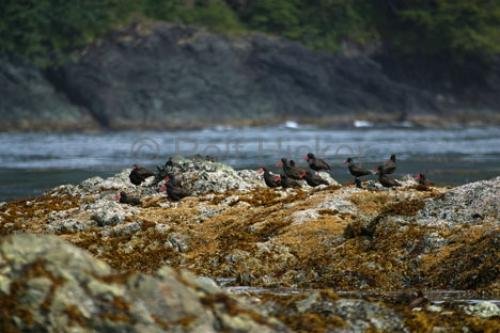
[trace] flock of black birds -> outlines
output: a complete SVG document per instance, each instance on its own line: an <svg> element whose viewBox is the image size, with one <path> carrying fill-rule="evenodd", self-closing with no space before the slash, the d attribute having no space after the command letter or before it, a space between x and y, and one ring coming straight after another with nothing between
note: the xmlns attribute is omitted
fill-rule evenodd
<svg viewBox="0 0 500 333"><path fill-rule="evenodd" d="M317 172L322 171L330 173L332 170L330 166L325 160L318 158L312 153L308 153L305 158L311 170L306 170L297 166L293 160L289 161L283 157L277 166L282 168L282 172L279 176L271 174L268 169L264 167L260 169L263 174L266 185L271 188L275 188L281 186L282 188L295 187L300 187L300 183L296 181L305 180L308 185L314 187L324 184L328 186L328 182L322 178ZM380 184L385 187L396 187L401 185L398 181L389 175L394 173L396 169L396 157L393 153L389 159L379 166L375 171L364 168L354 162L353 158L348 158L345 162L351 175L355 177L354 182L358 188L362 188L362 183L360 177L377 174ZM420 175L424 182L425 177Z"/></svg>
<svg viewBox="0 0 500 333"><path fill-rule="evenodd" d="M154 185L159 184L162 180L166 182L160 188L160 192L166 192L169 198L174 201L178 201L191 194L177 184L174 172L174 164L172 158L170 158L163 167L157 167L157 171L156 173L146 168L134 165L129 175L129 179L133 185L141 185L148 177L155 177L152 184ZM119 202L122 203L137 205L138 198L128 195L124 192L120 192Z"/></svg>
<svg viewBox="0 0 500 333"><path fill-rule="evenodd" d="M322 178L318 172L324 172L331 173L332 169L328 163L324 160L316 157L313 153L308 153L305 157L310 170L305 169L297 166L294 160L289 160L285 158L281 158L277 165L281 170L280 175L274 175L265 167L259 168L259 174L263 175L264 182L270 188L275 188L280 187L284 189L289 188L301 187L300 181L305 181L309 186L314 187L321 185L329 185L328 181ZM174 201L178 201L191 194L177 183L174 172L174 163L171 157L163 167L157 167L157 173L135 164L129 175L130 182L135 185L140 185L149 177L155 177L152 184L155 185L164 180L164 184L160 188L160 192L166 192L168 198ZM354 178L354 183L358 188L362 188L361 177L373 175L378 175L378 180L382 186L389 188L401 186L399 182L389 175L394 173L396 169L396 155L392 154L390 158L376 168L376 170L365 169L360 165L355 163L352 157L347 158L345 162L350 173ZM118 198L120 203L124 203L134 205L140 205L140 199L121 191ZM424 174L418 174L416 178L417 182L421 185L429 185Z"/></svg>

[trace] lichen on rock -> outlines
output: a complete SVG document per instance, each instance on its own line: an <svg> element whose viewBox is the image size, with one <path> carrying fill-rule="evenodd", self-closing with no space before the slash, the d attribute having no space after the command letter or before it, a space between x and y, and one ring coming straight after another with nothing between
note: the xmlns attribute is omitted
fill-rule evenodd
<svg viewBox="0 0 500 333"><path fill-rule="evenodd" d="M164 267L154 275L134 274L119 274L87 253L57 238L48 236L20 235L1 239L0 245L0 282L0 327L2 332L25 331L65 331L71 327L78 330L116 332L162 332L166 331L185 332L216 332L222 330L245 332L287 332L286 327L275 320L267 319L254 309L230 297L212 283L200 280L192 275Z"/></svg>
<svg viewBox="0 0 500 333"><path fill-rule="evenodd" d="M465 291L471 294L464 299L498 299L500 284L498 276L499 248L498 198L500 194L500 178L469 184L451 189L431 186L418 187L409 178L405 186L389 190L373 187L358 189L351 185L336 185L287 189L265 187L262 176L251 170L237 171L226 165L202 158L186 159L174 157L175 180L193 194L175 203L163 193L158 193L160 186L151 180L139 186L130 184L127 170L107 179L92 178L77 185L60 186L34 199L6 203L0 207L0 234L8 237L20 233L58 235L42 239L64 249L58 253L63 258L47 270L45 261L13 270L10 263L0 267L0 290L11 298L0 304L0 315L16 318L11 324L50 322L55 327L95 324L95 313L103 313L107 320L130 324L129 318L136 318L134 329L167 331L176 327L233 331L284 328L273 321L277 318L293 331L418 331L415 327L443 327L451 331L465 327L477 330L494 326L495 315L488 317L473 314L474 309L446 303L432 304L432 299L415 311L408 305L413 301L397 302L386 296L396 290L423 290L429 292L438 290ZM174 307L168 323L159 316L166 305L161 292L154 296L151 288L162 288L171 282L180 288L188 280L187 287L194 290L193 308L204 310L203 318L217 326L199 326L191 311L184 317L177 315L183 311ZM12 303L19 295L31 307L45 307L48 301L66 297L71 291L74 301L52 318ZM212 283L212 279L223 282L226 287L250 288L245 296L234 296L257 306L249 312ZM46 256L32 253L16 245L16 255L8 255L13 264ZM122 190L142 198L140 207L116 202L116 194ZM107 272L75 277L79 266L85 268L89 265L102 267ZM252 292L253 290L285 290L280 297ZM58 242L58 237L88 251L91 255ZM335 297L324 290L354 293L347 296ZM69 260L64 251L74 252L81 259ZM142 304L141 292L150 297L151 304ZM11 286L29 291L11 294ZM69 272L63 267L67 261L74 261ZM48 250L48 260L53 260L56 251ZM69 284L61 280L67 276L77 282ZM13 238L6 238L2 246L8 247ZM199 277L193 278L181 269L187 269ZM29 242L18 240L29 250ZM375 312L387 315L375 318ZM87 288L91 281L93 295ZM36 253L45 253L40 246Z"/></svg>

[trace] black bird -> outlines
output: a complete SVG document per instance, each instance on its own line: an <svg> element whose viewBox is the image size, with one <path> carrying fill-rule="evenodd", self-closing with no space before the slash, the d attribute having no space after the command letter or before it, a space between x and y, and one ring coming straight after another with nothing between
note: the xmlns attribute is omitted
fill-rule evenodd
<svg viewBox="0 0 500 333"><path fill-rule="evenodd" d="M282 188L294 188L301 187L301 184L295 180L290 178L285 174L281 174L280 179L281 177L281 184Z"/></svg>
<svg viewBox="0 0 500 333"><path fill-rule="evenodd" d="M305 158L305 159L308 163L310 168L315 171L331 171L331 167L330 166L327 162L322 159L317 159L313 153L308 153Z"/></svg>
<svg viewBox="0 0 500 333"><path fill-rule="evenodd" d="M263 177L266 184L269 188L275 188L281 185L281 180L280 176L275 176L271 175L268 169L264 167L262 167L259 171L263 172Z"/></svg>
<svg viewBox="0 0 500 333"><path fill-rule="evenodd" d="M169 157L168 161L165 163L164 167L169 169L173 169L174 165L174 163L172 157Z"/></svg>
<svg viewBox="0 0 500 333"><path fill-rule="evenodd" d="M289 165L287 160L286 158L282 158L280 163L279 161L278 166L282 167L284 174L289 178L298 180L303 179L304 175L304 170L301 169L295 166L293 166Z"/></svg>
<svg viewBox="0 0 500 333"><path fill-rule="evenodd" d="M174 186L182 187L182 183L178 183L175 174L171 173L168 173L167 175L169 183L170 183Z"/></svg>
<svg viewBox="0 0 500 333"><path fill-rule="evenodd" d="M119 203L127 204L130 205L135 206L139 206L141 205L141 201L139 197L134 196L130 195L123 191L122 190L119 194L119 198L118 199Z"/></svg>
<svg viewBox="0 0 500 333"><path fill-rule="evenodd" d="M170 175L165 178L166 184L166 188L167 196L173 201L178 201L185 197L190 195L186 190L180 187L175 184L175 177L173 180Z"/></svg>
<svg viewBox="0 0 500 333"><path fill-rule="evenodd" d="M357 178L360 177L374 174L374 172L370 170L364 169L359 165L355 163L354 163L353 159L349 157L345 162L347 164L349 171L353 176Z"/></svg>
<svg viewBox="0 0 500 333"><path fill-rule="evenodd" d="M136 185L140 185L146 178L156 175L153 172L145 168L134 165L134 166L130 174L129 173L129 178L132 184Z"/></svg>
<svg viewBox="0 0 500 333"><path fill-rule="evenodd" d="M156 185L160 182L165 179L166 176L170 176L173 175L175 165L172 157L169 157L167 161L163 166L157 166L157 171L155 175L155 179L152 185Z"/></svg>
<svg viewBox="0 0 500 333"><path fill-rule="evenodd" d="M324 185L329 185L329 183L320 176L317 174L313 174L312 172L308 171L306 171L304 178L308 185L312 187L315 187L323 184Z"/></svg>
<svg viewBox="0 0 500 333"><path fill-rule="evenodd" d="M163 180L167 175L168 177L169 171L166 166L157 166L156 169L157 169L154 180L153 185L156 185Z"/></svg>
<svg viewBox="0 0 500 333"><path fill-rule="evenodd" d="M382 165L382 170L384 174L391 174L395 172L396 168L396 155L394 154L392 154L388 160Z"/></svg>
<svg viewBox="0 0 500 333"><path fill-rule="evenodd" d="M304 169L300 167L297 167L295 162L294 160L290 160L289 163L290 168L294 169L297 173L302 174L302 178L303 176L304 178L307 171Z"/></svg>
<svg viewBox="0 0 500 333"><path fill-rule="evenodd" d="M401 186L401 185L398 181L384 173L384 169L383 166L379 166L377 170L378 170L377 175L378 173L378 179L381 185L388 188Z"/></svg>
<svg viewBox="0 0 500 333"><path fill-rule="evenodd" d="M429 186L433 185L432 182L431 182L427 180L425 174L421 173L420 173L416 175L415 179L418 183L420 185Z"/></svg>

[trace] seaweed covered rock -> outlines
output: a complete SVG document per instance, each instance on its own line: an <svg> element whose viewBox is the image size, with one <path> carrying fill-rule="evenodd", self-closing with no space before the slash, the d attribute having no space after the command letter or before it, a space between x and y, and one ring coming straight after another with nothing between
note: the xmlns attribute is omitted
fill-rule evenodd
<svg viewBox="0 0 500 333"><path fill-rule="evenodd" d="M200 279L189 273L164 267L151 276L138 273L128 275L115 272L108 265L85 252L55 237L48 236L18 235L1 239L0 247L0 332L69 331L144 332L215 332L219 331L238 332L287 332L286 328L276 320L266 318L253 309L237 301L221 291L215 284L206 278Z"/></svg>
<svg viewBox="0 0 500 333"><path fill-rule="evenodd" d="M263 292L258 294L260 306L269 314L276 316L295 331L300 332L330 332L334 333L347 332L361 333L366 332L409 332L402 317L398 312L378 303L356 298L341 298L330 290L322 290L309 292L282 290L278 292ZM252 292L251 288L244 293L248 294Z"/></svg>
<svg viewBox="0 0 500 333"><path fill-rule="evenodd" d="M340 299L330 304L318 303L313 306L317 312L324 311L328 311L334 315L338 316L344 320L347 324L347 329L352 332L365 332L370 329L382 332L408 332L403 321L393 310L389 309L382 305L362 300L354 299Z"/></svg>
<svg viewBox="0 0 500 333"><path fill-rule="evenodd" d="M137 187L129 183L126 171L108 179L92 178L79 185L60 186L37 198L0 205L0 235L53 233L92 254L96 259L54 238L19 236L4 239L0 246L0 321L6 330L22 326L26 332L48 326L57 331L67 323L90 330L125 331L246 331L282 329L272 318L276 318L297 332L403 331L423 326L428 333L434 326L441 330L458 331L467 326L473 331L498 331L496 310L488 303L467 310L461 305L474 305L478 299L497 300L500 286L498 270L500 238L496 199L500 195L498 179L470 184L451 189L429 186L424 189L408 185L396 189L358 188L352 185L273 189L265 187L261 176L251 170L239 171L204 158L174 159L175 180L197 194L177 202L171 202L153 181ZM465 304L433 304L430 294L426 294L430 303L417 312L408 306L413 301L391 303L387 295L399 289L464 291ZM209 278L198 279L183 271L167 268L188 269L196 274L214 278L226 287L237 286L243 289L255 307L248 308L221 292ZM117 203L115 196L121 188L142 195L140 207ZM247 289L291 291L287 298L264 297ZM449 211L456 202L455 219L439 220L439 211ZM466 217L472 210L484 217L468 224ZM332 289L344 299L323 292ZM169 287L176 291L165 299ZM263 318L257 308L267 313Z"/></svg>
<svg viewBox="0 0 500 333"><path fill-rule="evenodd" d="M484 221L494 221L500 219L500 202L499 198L500 190L500 177L489 180L476 182L457 187L449 191L439 200L429 200L423 209L418 213L418 222L422 224L431 225L473 224L481 223Z"/></svg>

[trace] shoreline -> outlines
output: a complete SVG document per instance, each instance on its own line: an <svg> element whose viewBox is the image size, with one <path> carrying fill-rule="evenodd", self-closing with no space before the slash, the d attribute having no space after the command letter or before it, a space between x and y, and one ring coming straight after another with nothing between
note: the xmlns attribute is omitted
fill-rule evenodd
<svg viewBox="0 0 500 333"><path fill-rule="evenodd" d="M356 130L371 129L406 129L410 130L433 129L491 128L500 126L500 114L494 113L485 114L477 113L474 117L452 114L443 116L427 115L409 117L401 122L397 116L389 114L380 116L380 115L367 114L358 116L332 116L309 118L288 117L279 118L248 120L224 121L212 124L204 122L181 125L162 124L148 125L138 125L137 123L125 124L116 127L104 128L96 124L91 126L83 126L64 125L60 126L42 125L31 126L26 124L20 127L12 124L7 124L0 128L0 134L9 133L41 133L49 131L55 133L103 133L108 132L113 133L139 131L197 131L211 129L224 129L280 127L289 129L308 127L320 130L329 129L333 130L344 129Z"/></svg>

